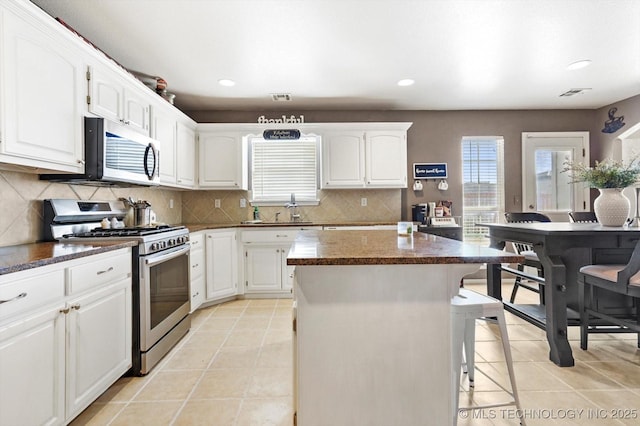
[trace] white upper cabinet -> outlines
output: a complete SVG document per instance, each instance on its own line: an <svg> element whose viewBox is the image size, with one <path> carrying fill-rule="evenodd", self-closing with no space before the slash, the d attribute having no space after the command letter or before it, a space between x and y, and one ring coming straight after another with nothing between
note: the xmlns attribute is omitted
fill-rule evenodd
<svg viewBox="0 0 640 426"><path fill-rule="evenodd" d="M176 151L177 177L176 182L179 187L193 188L195 185L196 174L195 169L196 159L195 161L196 139L194 127L178 121L177 126L177 144ZM162 159L162 151L161 156Z"/></svg>
<svg viewBox="0 0 640 426"><path fill-rule="evenodd" d="M41 11L31 5L20 5L10 2L0 4L0 127L0 162L13 165L26 166L22 171L41 172L47 170L78 173L84 171L83 158L83 126L84 99L86 88L84 56L66 34L58 34L52 29L55 22Z"/></svg>
<svg viewBox="0 0 640 426"><path fill-rule="evenodd" d="M365 137L365 159L366 168L365 181L367 187L394 188L407 188L407 150L406 131L368 131Z"/></svg>
<svg viewBox="0 0 640 426"><path fill-rule="evenodd" d="M322 188L344 188L363 187L365 180L365 168L364 131L347 131L343 132L327 132L322 135L323 166L322 171Z"/></svg>
<svg viewBox="0 0 640 426"><path fill-rule="evenodd" d="M246 169L247 165L243 148L242 132L210 131L199 129L199 188L226 189L247 189Z"/></svg>
<svg viewBox="0 0 640 426"><path fill-rule="evenodd" d="M322 174L321 185L322 189L343 188L407 188L407 142L406 135L411 123L357 123L361 127L354 130L355 126L342 130L330 130L331 124L326 124L327 131L322 132ZM334 125L339 128L344 125Z"/></svg>
<svg viewBox="0 0 640 426"><path fill-rule="evenodd" d="M89 89L89 111L94 114L107 119L125 124L145 135L149 135L150 99L151 92L147 93L134 82L128 82L113 70L96 62L88 69Z"/></svg>
<svg viewBox="0 0 640 426"><path fill-rule="evenodd" d="M175 185L177 177L177 161L176 157L177 143L177 124L174 111L159 102L167 102L160 99L152 105L151 118L151 137L160 143L160 181L162 185Z"/></svg>

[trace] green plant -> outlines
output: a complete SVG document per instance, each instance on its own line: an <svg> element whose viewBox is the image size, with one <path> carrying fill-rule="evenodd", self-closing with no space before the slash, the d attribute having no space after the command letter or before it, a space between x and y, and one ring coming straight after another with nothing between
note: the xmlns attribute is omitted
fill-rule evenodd
<svg viewBox="0 0 640 426"><path fill-rule="evenodd" d="M640 180L640 165L637 161L637 158L633 158L627 165L620 161L605 160L599 163L597 160L594 167L589 167L580 162L565 161L563 172L569 172L571 175L571 183L584 182L592 188L625 188L632 185Z"/></svg>

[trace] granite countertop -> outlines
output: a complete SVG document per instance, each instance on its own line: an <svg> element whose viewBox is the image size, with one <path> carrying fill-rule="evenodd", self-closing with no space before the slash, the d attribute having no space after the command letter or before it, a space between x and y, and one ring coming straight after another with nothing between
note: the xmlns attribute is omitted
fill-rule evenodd
<svg viewBox="0 0 640 426"><path fill-rule="evenodd" d="M396 231L377 230L373 231L362 230L331 232L309 230L300 232L294 242L287 258L287 265L367 265L390 264L449 264L472 263L522 263L525 257L511 253L470 244L429 234L415 233L411 236L399 236Z"/></svg>
<svg viewBox="0 0 640 426"><path fill-rule="evenodd" d="M136 246L138 243L134 241L128 241L126 242L107 242L85 243L70 243L48 242L25 244L12 246L0 247L0 275L16 272L83 257L128 247Z"/></svg>
<svg viewBox="0 0 640 426"><path fill-rule="evenodd" d="M391 225L396 225L398 222L272 222L250 223L236 223L213 223L205 224L201 223L193 224L181 224L189 229L190 232L194 232L211 229L236 228L267 228L274 227L325 226L368 226Z"/></svg>

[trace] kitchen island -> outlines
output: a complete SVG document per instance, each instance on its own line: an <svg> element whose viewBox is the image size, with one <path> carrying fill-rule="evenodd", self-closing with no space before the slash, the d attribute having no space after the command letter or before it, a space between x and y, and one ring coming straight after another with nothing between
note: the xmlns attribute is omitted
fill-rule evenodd
<svg viewBox="0 0 640 426"><path fill-rule="evenodd" d="M371 231L300 231L288 255L287 264L295 266L294 295L294 408L298 425L386 425L453 424L452 390L456 388L450 350L450 300L458 291L462 277L478 270L483 263L509 263L523 261L521 256L493 249L471 245L433 235L416 233L411 236L400 236L394 231L375 230Z"/></svg>

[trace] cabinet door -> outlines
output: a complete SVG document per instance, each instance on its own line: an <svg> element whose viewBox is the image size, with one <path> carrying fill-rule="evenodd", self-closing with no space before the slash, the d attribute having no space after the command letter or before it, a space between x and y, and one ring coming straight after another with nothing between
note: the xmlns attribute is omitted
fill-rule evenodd
<svg viewBox="0 0 640 426"><path fill-rule="evenodd" d="M322 174L322 188L362 188L364 185L365 167L364 148L364 132L355 132L327 133L323 134L322 141L322 155L323 159Z"/></svg>
<svg viewBox="0 0 640 426"><path fill-rule="evenodd" d="M246 183L243 174L243 159L242 138L240 133L219 133L201 132L199 136L199 187L223 189L247 189Z"/></svg>
<svg viewBox="0 0 640 426"><path fill-rule="evenodd" d="M246 248L245 257L246 264L245 265L246 274L245 278L247 282L247 292L260 292L279 291L282 287L282 247L270 245L264 246L256 245L258 246L251 246Z"/></svg>
<svg viewBox="0 0 640 426"><path fill-rule="evenodd" d="M236 294L237 290L237 252L236 231L223 231L221 232L208 232L205 236L206 245L205 249L206 263L206 299L209 301Z"/></svg>
<svg viewBox="0 0 640 426"><path fill-rule="evenodd" d="M73 417L85 408L132 366L132 317L131 280L128 278L68 302L69 312L67 316L67 417Z"/></svg>
<svg viewBox="0 0 640 426"><path fill-rule="evenodd" d="M372 131L366 133L366 185L369 187L382 187L407 188L407 159L406 132L396 131Z"/></svg>
<svg viewBox="0 0 640 426"><path fill-rule="evenodd" d="M2 45L0 50L2 105L0 109L4 114L3 118L5 129L0 146L0 161L53 170L78 173L83 171L83 128L84 96L86 88L85 69L82 55L68 42L37 22L28 22L6 11L0 17L2 21L1 31Z"/></svg>
<svg viewBox="0 0 640 426"><path fill-rule="evenodd" d="M176 184L177 175L176 152L176 121L172 114L160 107L153 107L152 116L151 137L160 142L160 176L161 184Z"/></svg>
<svg viewBox="0 0 640 426"><path fill-rule="evenodd" d="M99 66L92 66L89 71L90 77L90 92L89 111L98 116L117 122L123 122L124 113L123 109L124 105L124 86L114 78L110 71L103 69Z"/></svg>
<svg viewBox="0 0 640 426"><path fill-rule="evenodd" d="M89 96L89 111L101 117L128 125L132 129L149 136L149 116L150 104L141 88L139 90L114 72L99 64L94 64L89 70L90 87Z"/></svg>
<svg viewBox="0 0 640 426"><path fill-rule="evenodd" d="M150 106L148 98L152 93L147 94L139 92L138 90L125 88L124 97L124 117L123 115L124 123L126 124L135 130L146 135L149 135L149 116Z"/></svg>
<svg viewBox="0 0 640 426"><path fill-rule="evenodd" d="M0 329L0 425L30 425L63 424L65 419L64 404L65 368L64 364L65 354L65 316L60 311L64 305L56 307L23 319Z"/></svg>
<svg viewBox="0 0 640 426"><path fill-rule="evenodd" d="M195 184L195 131L183 123L177 123L177 184L181 186L192 188Z"/></svg>
<svg viewBox="0 0 640 426"><path fill-rule="evenodd" d="M282 281L282 289L288 291L292 291L293 287L294 276L295 266L287 265L287 256L291 246L289 245L281 248L282 260L281 258Z"/></svg>

